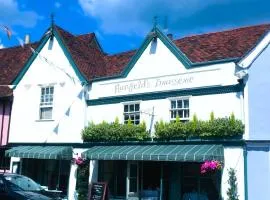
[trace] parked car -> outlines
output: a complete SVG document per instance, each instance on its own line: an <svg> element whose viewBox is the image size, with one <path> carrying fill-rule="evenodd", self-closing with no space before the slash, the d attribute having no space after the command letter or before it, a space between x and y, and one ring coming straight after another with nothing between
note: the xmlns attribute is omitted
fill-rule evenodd
<svg viewBox="0 0 270 200"><path fill-rule="evenodd" d="M59 194L52 193L43 189L41 186L30 178L19 174L3 173L5 174L0 174L0 199L7 200L45 200L62 199Z"/></svg>

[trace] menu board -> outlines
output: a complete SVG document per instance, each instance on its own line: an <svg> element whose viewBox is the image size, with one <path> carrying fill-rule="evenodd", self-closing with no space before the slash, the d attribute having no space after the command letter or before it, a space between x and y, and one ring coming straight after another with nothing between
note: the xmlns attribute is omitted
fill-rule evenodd
<svg viewBox="0 0 270 200"><path fill-rule="evenodd" d="M107 183L105 182L94 182L89 185L89 196L88 200L106 200L108 195L107 188Z"/></svg>

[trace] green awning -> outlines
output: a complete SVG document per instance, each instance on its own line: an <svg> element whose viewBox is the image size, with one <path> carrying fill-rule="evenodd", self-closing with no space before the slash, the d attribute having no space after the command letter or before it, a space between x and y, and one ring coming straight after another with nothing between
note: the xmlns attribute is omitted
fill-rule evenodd
<svg viewBox="0 0 270 200"><path fill-rule="evenodd" d="M12 157L30 158L41 159L54 159L61 160L72 159L72 147L70 146L16 146L18 147L13 147L5 152L5 156Z"/></svg>
<svg viewBox="0 0 270 200"><path fill-rule="evenodd" d="M222 161L224 158L223 149L223 145L211 145L207 144L199 145L185 145L179 144L167 145L161 144L163 145L121 145L99 146L94 146L82 153L82 158L87 158L93 160L134 160L157 161L171 161L194 162L201 162L207 160L218 160Z"/></svg>

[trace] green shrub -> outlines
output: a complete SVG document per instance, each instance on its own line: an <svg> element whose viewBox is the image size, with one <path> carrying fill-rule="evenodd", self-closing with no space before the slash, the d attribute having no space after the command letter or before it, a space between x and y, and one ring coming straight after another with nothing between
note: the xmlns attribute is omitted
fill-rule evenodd
<svg viewBox="0 0 270 200"><path fill-rule="evenodd" d="M89 123L89 126L83 129L82 134L82 138L84 142L97 141L129 141L136 140L140 141L149 139L150 138L150 134L146 131L146 127L145 122L140 123L142 124L136 125L132 124L130 120L129 120L127 124L120 124L118 119L116 119L115 122L111 123L103 122L99 124Z"/></svg>
<svg viewBox="0 0 270 200"><path fill-rule="evenodd" d="M195 114L192 120L184 123L179 120L181 119L177 116L175 121L167 122L161 120L155 124L155 138L163 140L184 139L195 137L200 138L225 138L237 136L242 136L244 132L244 127L243 123L239 120L235 119L234 113L228 118L215 118L213 112L212 112L208 121L199 120ZM118 118L112 123L103 122L99 124L89 123L89 126L85 128L82 132L82 137L84 142L101 141L142 141L150 139L150 135L146 130L146 126L145 122L140 123L142 124L136 125L132 124L130 119L127 124L120 124Z"/></svg>
<svg viewBox="0 0 270 200"><path fill-rule="evenodd" d="M239 136L243 135L244 131L244 125L240 120L236 120L232 115L230 118L212 118L208 121L198 120L196 116L195 116L192 121L183 123L178 121L166 123L162 121L155 123L155 134L157 138L166 140L179 139L184 139L192 137L207 138L217 138L228 137Z"/></svg>
<svg viewBox="0 0 270 200"><path fill-rule="evenodd" d="M239 200L238 189L237 183L236 172L233 168L230 168L228 171L229 177L228 181L229 187L227 191L228 199L229 200Z"/></svg>

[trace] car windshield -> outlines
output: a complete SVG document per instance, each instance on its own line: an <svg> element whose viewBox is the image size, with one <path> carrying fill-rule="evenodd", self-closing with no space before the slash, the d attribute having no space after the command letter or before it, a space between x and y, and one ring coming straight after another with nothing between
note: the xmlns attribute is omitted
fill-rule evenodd
<svg viewBox="0 0 270 200"><path fill-rule="evenodd" d="M30 191L39 191L41 190L41 186L35 182L31 179L27 177L19 175L5 175L4 177L7 182L10 183L10 187L14 187L13 188L17 186L23 190ZM15 186L13 185L17 185Z"/></svg>

